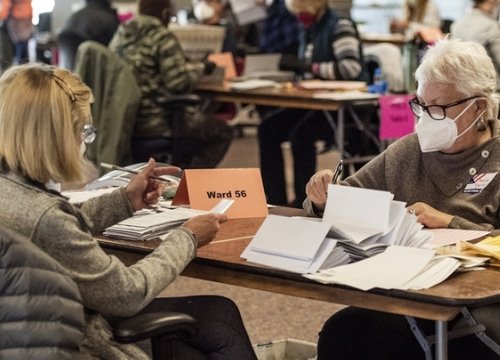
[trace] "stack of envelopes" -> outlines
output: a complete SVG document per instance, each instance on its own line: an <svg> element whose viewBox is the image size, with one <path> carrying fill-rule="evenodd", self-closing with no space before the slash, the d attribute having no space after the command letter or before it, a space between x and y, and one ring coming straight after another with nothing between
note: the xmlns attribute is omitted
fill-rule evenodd
<svg viewBox="0 0 500 360"><path fill-rule="evenodd" d="M421 247L432 235L421 231L422 225L417 222L416 216L408 213L404 202L394 201L391 192L334 185L330 185L328 191L328 199L322 219L308 218L292 218L273 215L268 216L254 238L241 255L249 261L290 271L305 274L367 258L385 251L388 246L395 245L410 247Z"/></svg>

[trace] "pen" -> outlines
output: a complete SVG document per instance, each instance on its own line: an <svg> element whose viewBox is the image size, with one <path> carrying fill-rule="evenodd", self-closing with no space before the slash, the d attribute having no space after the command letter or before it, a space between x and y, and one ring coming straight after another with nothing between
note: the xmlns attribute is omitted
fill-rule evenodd
<svg viewBox="0 0 500 360"><path fill-rule="evenodd" d="M335 170L332 182L332 184L336 184L338 179L342 173L343 171L343 160L341 159L338 164Z"/></svg>
<svg viewBox="0 0 500 360"><path fill-rule="evenodd" d="M138 174L141 172L137 170L133 170L115 165L107 163L101 162L100 165L104 168L115 170L126 172L134 174ZM157 176L150 175L149 178L152 179L168 183L171 183L171 181L167 179Z"/></svg>

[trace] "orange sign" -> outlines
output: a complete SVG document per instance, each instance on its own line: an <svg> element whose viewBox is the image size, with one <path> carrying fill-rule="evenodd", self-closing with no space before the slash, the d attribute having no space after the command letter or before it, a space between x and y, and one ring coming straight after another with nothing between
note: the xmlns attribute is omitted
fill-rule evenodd
<svg viewBox="0 0 500 360"><path fill-rule="evenodd" d="M217 66L225 69L225 73L224 80L229 81L237 75L234 60L232 53L228 52L222 53L213 53L208 56L208 60L214 62Z"/></svg>
<svg viewBox="0 0 500 360"><path fill-rule="evenodd" d="M239 169L195 169L185 170L175 196L171 204L176 206L189 204L192 209L209 210L215 206L222 199L233 199L234 202L227 212L228 218L243 218L264 217L268 215L268 211L260 171L258 168L244 168Z"/></svg>

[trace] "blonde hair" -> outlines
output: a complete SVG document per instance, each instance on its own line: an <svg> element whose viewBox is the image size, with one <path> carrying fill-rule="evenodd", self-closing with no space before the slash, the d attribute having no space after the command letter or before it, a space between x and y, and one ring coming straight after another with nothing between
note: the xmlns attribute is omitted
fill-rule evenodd
<svg viewBox="0 0 500 360"><path fill-rule="evenodd" d="M295 14L305 10L309 11L314 13L321 9L326 8L328 4L328 0L285 0L286 7L291 13Z"/></svg>
<svg viewBox="0 0 500 360"><path fill-rule="evenodd" d="M67 181L78 181L82 179L84 162L80 149L82 127L90 121L89 105L92 98L91 90L75 75L66 70L40 64L28 64L9 68L0 79L0 158L4 166L30 179L44 184L51 180L58 182Z"/></svg>
<svg viewBox="0 0 500 360"><path fill-rule="evenodd" d="M456 89L466 97L473 96L485 97L487 104L485 114L485 118L489 120L496 120L498 112L498 98L496 94L496 71L492 61L483 46L475 42L447 38L437 42L436 44L428 49L415 73L415 78L419 86L429 82L446 84L455 86Z"/></svg>

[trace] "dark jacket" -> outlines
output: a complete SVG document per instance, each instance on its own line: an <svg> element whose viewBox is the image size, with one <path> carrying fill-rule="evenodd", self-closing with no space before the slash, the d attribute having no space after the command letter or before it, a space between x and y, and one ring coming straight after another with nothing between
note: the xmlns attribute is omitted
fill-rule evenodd
<svg viewBox="0 0 500 360"><path fill-rule="evenodd" d="M62 30L71 29L80 35L84 40L93 40L107 46L118 27L119 21L116 10L112 8L109 1L105 0L87 0L87 4L85 7L71 15Z"/></svg>
<svg viewBox="0 0 500 360"><path fill-rule="evenodd" d="M78 356L80 343L83 339L83 332L85 324L83 308L78 288L64 269L52 258L19 234L11 232L0 226L0 359L73 359Z"/></svg>

